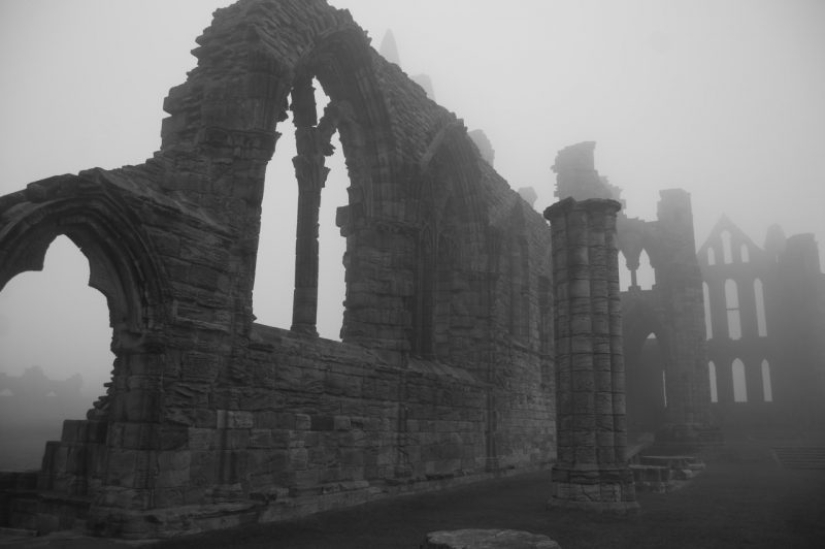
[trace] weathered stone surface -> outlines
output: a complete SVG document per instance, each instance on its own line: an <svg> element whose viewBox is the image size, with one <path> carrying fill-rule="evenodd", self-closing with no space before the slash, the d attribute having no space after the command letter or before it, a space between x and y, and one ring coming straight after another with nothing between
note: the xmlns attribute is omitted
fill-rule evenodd
<svg viewBox="0 0 825 549"><path fill-rule="evenodd" d="M624 457L627 436L624 420L623 380L624 374L621 347L613 351L609 342L614 339L621 340L622 328L617 288L607 283L618 269L616 261L615 217L621 205L617 201L601 198L592 198L579 202L567 197L544 211L553 231L554 257L565 255L572 261L554 263L555 294L557 306L555 312L557 361L558 421L559 436L558 461L553 467L550 505L623 512L637 507L633 479ZM592 147L588 144L563 150L556 159L560 193L579 179L592 180L594 190L601 184L592 165Z"/></svg>
<svg viewBox="0 0 825 549"><path fill-rule="evenodd" d="M561 549L558 543L543 535L522 531L503 529L465 529L461 530L432 532L428 534L422 549Z"/></svg>

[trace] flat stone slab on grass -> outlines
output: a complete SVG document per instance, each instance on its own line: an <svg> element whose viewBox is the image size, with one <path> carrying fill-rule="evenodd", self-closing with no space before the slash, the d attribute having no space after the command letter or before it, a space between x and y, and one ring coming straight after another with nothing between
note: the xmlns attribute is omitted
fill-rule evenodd
<svg viewBox="0 0 825 549"><path fill-rule="evenodd" d="M495 529L463 529L451 531L440 531L429 533L422 549L561 549L558 543L546 536L523 531Z"/></svg>

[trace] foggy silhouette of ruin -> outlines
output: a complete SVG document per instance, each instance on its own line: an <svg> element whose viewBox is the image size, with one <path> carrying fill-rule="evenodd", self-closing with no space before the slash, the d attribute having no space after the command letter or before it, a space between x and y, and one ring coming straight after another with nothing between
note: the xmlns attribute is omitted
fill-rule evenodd
<svg viewBox="0 0 825 549"><path fill-rule="evenodd" d="M72 527L81 518L93 533L134 539L164 537L253 522L280 520L406 493L432 490L513 473L552 468L547 497L559 505L625 512L636 507L633 476L628 464L628 433L655 432L660 446L682 452L722 442L713 411L731 401L733 359L744 360L750 388L768 359L775 405L783 402L789 420L821 410L822 384L803 402L791 396L781 366L792 351L798 384L822 374L823 352L812 331L809 348L788 349L790 333L762 343L765 354L728 355L718 331L706 338L704 283L708 285L715 331L721 310L717 281L729 277L744 287L754 271L717 275L695 247L690 196L680 189L663 190L655 222L628 218L620 210L620 193L595 171L594 143L579 143L559 152L555 162L558 202L541 215L493 169L493 148L482 134L471 138L460 118L438 105L396 65L380 56L348 13L320 1L244 0L215 12L214 22L197 41L198 66L165 99L161 149L142 165L56 176L0 198L0 288L20 272L40 269L48 246L58 235L67 235L89 259L92 285L108 298L115 359L112 383L84 420L65 421L60 441L49 442L36 481L36 512L11 514L17 525L42 532ZM282 131L295 131L298 155L293 159L299 190L292 325L289 330L257 324L251 307L266 169ZM336 224L346 241L346 301L340 342L318 338L318 213L333 136L339 134L350 178L349 203L337 211ZM790 240L762 277L769 333L821 325L821 302L804 298L823 289L815 245L804 239ZM635 276L644 251L657 277L653 289L641 290ZM780 318L781 287L794 294L794 328ZM631 273L631 288L619 288L619 253ZM322 113L316 109L314 79L331 100ZM743 334L752 328L750 309L740 302ZM751 268L759 267L763 251L750 247ZM294 129L278 127L291 110ZM715 357L715 384L711 384L708 357ZM644 350L655 334L656 353Z"/></svg>

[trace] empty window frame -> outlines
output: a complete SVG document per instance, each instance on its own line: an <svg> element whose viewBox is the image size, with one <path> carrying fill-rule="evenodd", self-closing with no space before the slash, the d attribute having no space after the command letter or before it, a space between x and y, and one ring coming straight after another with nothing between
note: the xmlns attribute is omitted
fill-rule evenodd
<svg viewBox="0 0 825 549"><path fill-rule="evenodd" d="M734 398L734 402L739 403L744 403L748 401L745 367L744 363L739 359L735 359L732 364L732 375Z"/></svg>
<svg viewBox="0 0 825 549"><path fill-rule="evenodd" d="M725 296L727 315L729 337L733 340L740 340L742 335L741 324L741 320L739 306L738 285L734 280L728 279L725 283Z"/></svg>

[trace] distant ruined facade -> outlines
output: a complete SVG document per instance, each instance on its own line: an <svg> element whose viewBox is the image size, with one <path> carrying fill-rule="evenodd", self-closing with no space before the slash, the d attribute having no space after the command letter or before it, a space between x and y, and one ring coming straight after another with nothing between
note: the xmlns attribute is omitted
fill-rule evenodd
<svg viewBox="0 0 825 549"><path fill-rule="evenodd" d="M770 228L763 248L757 245L727 217L721 217L697 254L703 273L710 384L712 389L712 409L718 423L733 428L765 427L798 428L822 427L825 417L825 277L821 272L818 248L812 234L801 234L786 238L777 225Z"/></svg>
<svg viewBox="0 0 825 549"><path fill-rule="evenodd" d="M65 421L61 440L48 443L30 504L10 511L12 524L41 531L72 527L80 517L94 534L134 538L166 537L253 522L285 519L409 492L435 489L510 472L555 467L556 495L572 503L596 499L605 508L632 508L636 501L626 468L625 367L630 381L635 338L649 328L667 341L668 426L680 434L701 430L708 420L709 390L704 340L701 279L694 254L689 197L681 191L664 192L658 221L647 225L616 214L619 204L608 200L584 233L592 244L566 243L559 225L553 228L498 175L474 145L460 119L428 98L424 90L375 52L348 12L334 9L321 0L242 0L218 11L193 52L199 64L165 99L161 149L142 165L52 177L0 198L0 289L19 272L41 269L45 252L55 237L64 234L80 247L90 263L90 284L108 298L115 359L111 387L83 421ZM293 159L299 189L293 321L289 330L256 324L252 306L265 171L282 131L295 131L298 155ZM339 134L350 176L349 205L338 209L336 223L346 240L346 302L340 343L317 337L318 214L334 132ZM593 175L593 144L582 144L557 161L560 213L601 204L602 195L577 194ZM642 247L656 257L658 294L619 294L615 257L619 249L631 260ZM323 113L315 107L314 79L331 99ZM551 258L592 258L586 271ZM558 296L572 297L570 318L555 304ZM576 332L566 341L560 317ZM557 348L557 341L570 342L572 355ZM290 109L295 128L281 127ZM555 366L567 357L568 378ZM566 283L583 293L568 296ZM578 281L585 271L591 291Z"/></svg>

